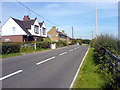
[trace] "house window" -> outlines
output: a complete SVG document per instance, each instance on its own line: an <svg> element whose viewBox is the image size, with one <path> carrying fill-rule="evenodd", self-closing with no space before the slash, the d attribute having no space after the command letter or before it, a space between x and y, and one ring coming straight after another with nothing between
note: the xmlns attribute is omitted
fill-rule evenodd
<svg viewBox="0 0 120 90"><path fill-rule="evenodd" d="M39 34L39 26L35 25L34 28L34 30L35 34Z"/></svg>
<svg viewBox="0 0 120 90"><path fill-rule="evenodd" d="M4 39L5 42L10 42L10 41L9 37L8 39Z"/></svg>
<svg viewBox="0 0 120 90"><path fill-rule="evenodd" d="M58 36L58 34L55 35Z"/></svg>
<svg viewBox="0 0 120 90"><path fill-rule="evenodd" d="M48 37L50 38L51 36L49 33Z"/></svg>
<svg viewBox="0 0 120 90"><path fill-rule="evenodd" d="M43 35L46 35L46 30L47 29L43 28Z"/></svg>
<svg viewBox="0 0 120 90"><path fill-rule="evenodd" d="M12 31L14 35L15 33L16 28L14 27L12 27Z"/></svg>

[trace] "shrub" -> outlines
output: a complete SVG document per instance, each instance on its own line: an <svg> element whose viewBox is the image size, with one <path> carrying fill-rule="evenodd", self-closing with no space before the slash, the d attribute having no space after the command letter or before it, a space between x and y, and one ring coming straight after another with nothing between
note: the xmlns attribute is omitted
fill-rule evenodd
<svg viewBox="0 0 120 90"><path fill-rule="evenodd" d="M51 43L49 42L38 42L36 43L37 49L43 49L41 48L45 49L50 48Z"/></svg>
<svg viewBox="0 0 120 90"><path fill-rule="evenodd" d="M2 54L8 54L15 53L19 53L20 51L20 49L23 43L2 43Z"/></svg>
<svg viewBox="0 0 120 90"><path fill-rule="evenodd" d="M58 47L62 47L67 46L67 42L65 41L60 41L56 42L52 42L52 43L56 43L57 48Z"/></svg>
<svg viewBox="0 0 120 90"><path fill-rule="evenodd" d="M95 58L95 61L98 66L99 64L100 71L102 75L103 79L104 77L105 83L104 81L105 85L105 86L102 87L106 88L110 88L115 89L120 88L120 76L119 78L120 74L118 72L114 71L113 70L110 64L107 59L108 58L113 62L116 64L116 61L112 58L106 53L105 52L104 48L106 49L113 54L117 56L118 54L118 50L119 52L118 48L118 44L117 39L116 39L110 35L106 34L107 35L102 35L98 36L98 37L97 39L93 39L91 43L91 46L95 48L94 54Z"/></svg>

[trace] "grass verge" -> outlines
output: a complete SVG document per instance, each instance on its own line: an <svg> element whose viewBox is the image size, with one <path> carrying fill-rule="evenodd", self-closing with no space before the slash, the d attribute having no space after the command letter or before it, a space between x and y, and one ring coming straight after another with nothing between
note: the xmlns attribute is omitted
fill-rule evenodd
<svg viewBox="0 0 120 90"><path fill-rule="evenodd" d="M17 56L19 56L31 53L35 52L39 52L47 50L50 50L50 47L49 49L45 49L33 50L28 50L23 52L17 53L8 54L2 55L2 58L7 58Z"/></svg>
<svg viewBox="0 0 120 90"><path fill-rule="evenodd" d="M98 71L99 67L95 65L94 58L94 48L92 48L90 47L89 51L83 63L79 73L73 87L73 89L74 90L74 88L101 88L103 85L104 80L102 79Z"/></svg>

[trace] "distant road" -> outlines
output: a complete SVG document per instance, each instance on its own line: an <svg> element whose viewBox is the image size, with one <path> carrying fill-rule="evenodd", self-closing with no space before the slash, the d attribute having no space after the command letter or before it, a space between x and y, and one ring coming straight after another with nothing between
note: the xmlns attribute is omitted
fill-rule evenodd
<svg viewBox="0 0 120 90"><path fill-rule="evenodd" d="M2 76L0 79L2 82L3 89L4 88L69 88L77 71L80 64L89 46L85 45L87 46L80 45L82 46L73 46L62 48L60 49L47 51L34 54L32 54L21 56L11 58L3 59L2 66L3 64L2 71L3 69Z"/></svg>

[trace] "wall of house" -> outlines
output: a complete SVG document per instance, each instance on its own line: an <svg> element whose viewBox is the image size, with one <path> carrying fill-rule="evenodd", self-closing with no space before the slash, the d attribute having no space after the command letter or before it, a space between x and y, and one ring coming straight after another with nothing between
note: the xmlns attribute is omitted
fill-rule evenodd
<svg viewBox="0 0 120 90"><path fill-rule="evenodd" d="M55 31L57 30L51 29L52 30L48 31L47 35L51 37L48 37L53 41L58 41L58 33Z"/></svg>
<svg viewBox="0 0 120 90"><path fill-rule="evenodd" d="M44 22L41 28L41 36L43 37L47 37L47 29L45 25L45 24ZM46 28L45 33L45 35L43 35L43 28Z"/></svg>
<svg viewBox="0 0 120 90"><path fill-rule="evenodd" d="M18 35L16 36L2 36L2 42L8 41L9 39L9 42L23 42L23 36L22 35Z"/></svg>
<svg viewBox="0 0 120 90"><path fill-rule="evenodd" d="M26 35L25 31L11 18L9 18L7 22L2 26L2 36L6 36L17 35ZM13 28L13 27L15 27L14 31Z"/></svg>
<svg viewBox="0 0 120 90"><path fill-rule="evenodd" d="M31 29L28 29L28 30L32 35L37 36L41 36L40 33L40 28L37 18L34 23L34 25L31 25ZM39 33L37 35L34 31L34 27L36 24L39 28Z"/></svg>

